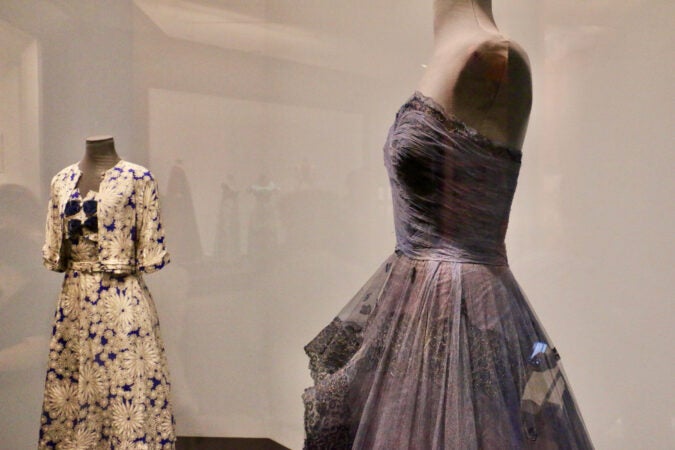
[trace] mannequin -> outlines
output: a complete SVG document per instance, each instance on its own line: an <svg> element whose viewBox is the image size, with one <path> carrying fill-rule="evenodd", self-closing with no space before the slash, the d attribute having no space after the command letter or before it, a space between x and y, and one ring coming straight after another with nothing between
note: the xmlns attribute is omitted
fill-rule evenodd
<svg viewBox="0 0 675 450"><path fill-rule="evenodd" d="M158 182L149 169L119 158L112 136L97 136L86 139L86 151L81 161L67 166L52 177L45 225L45 240L42 249L43 264L50 270L64 273L62 288L53 317L38 446L40 450L78 446L82 448L138 448L141 441L143 448L157 450L175 450L175 430L170 395L170 381L156 307L144 281L144 276L164 268L170 261L160 211Z"/></svg>
<svg viewBox="0 0 675 450"><path fill-rule="evenodd" d="M398 110L382 151L391 190L396 243L393 251L332 320L305 347L314 384L304 391L306 450L332 449L341 450L559 449L592 450L593 446L563 372L559 356L509 267L505 238L522 161L520 151L531 104L531 81L525 53L499 32L492 15L490 0L435 0L434 52L418 88Z"/></svg>
<svg viewBox="0 0 675 450"><path fill-rule="evenodd" d="M115 148L114 137L105 135L107 136L94 136L86 139L86 148L84 156L78 165L82 173L77 186L84 197L90 191L98 191L101 180L105 172L116 165L121 159L118 155Z"/></svg>
<svg viewBox="0 0 675 450"><path fill-rule="evenodd" d="M504 36L499 30L493 17L491 0L434 0L434 49L426 71L418 86L418 91L439 103L447 112L496 143L517 149L521 148L525 136L532 100L531 76L527 54L519 45Z"/></svg>

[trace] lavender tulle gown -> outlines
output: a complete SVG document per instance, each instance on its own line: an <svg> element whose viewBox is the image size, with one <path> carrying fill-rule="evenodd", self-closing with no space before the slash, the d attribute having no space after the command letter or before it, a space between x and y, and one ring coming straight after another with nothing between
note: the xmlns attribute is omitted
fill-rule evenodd
<svg viewBox="0 0 675 450"><path fill-rule="evenodd" d="M304 392L306 449L450 450L489 449L589 449L593 447L561 367L560 357L545 333L508 266L504 240L521 159L520 151L499 145L447 113L430 98L416 91L399 110L384 147L384 158L392 189L397 244L394 252L331 323L306 346L315 385Z"/></svg>

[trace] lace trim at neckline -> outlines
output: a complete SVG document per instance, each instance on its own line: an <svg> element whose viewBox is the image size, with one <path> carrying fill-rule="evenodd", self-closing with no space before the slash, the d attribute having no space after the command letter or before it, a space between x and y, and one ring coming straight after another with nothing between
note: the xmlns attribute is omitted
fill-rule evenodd
<svg viewBox="0 0 675 450"><path fill-rule="evenodd" d="M452 114L447 112L443 106L431 97L427 96L417 89L400 108L403 109L407 106L413 106L415 99L438 114L444 120L448 123L453 124L455 128L464 132L475 140L486 146L486 150L496 156L506 156L512 161L520 163L522 158L522 151L511 146L499 143L488 137Z"/></svg>

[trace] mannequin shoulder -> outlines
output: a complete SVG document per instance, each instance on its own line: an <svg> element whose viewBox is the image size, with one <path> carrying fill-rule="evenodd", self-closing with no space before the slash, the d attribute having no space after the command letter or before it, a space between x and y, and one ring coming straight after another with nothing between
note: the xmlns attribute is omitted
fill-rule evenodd
<svg viewBox="0 0 675 450"><path fill-rule="evenodd" d="M72 181L75 178L78 171L78 163L74 163L57 172L52 178L50 184L52 189L57 188L62 184L70 180Z"/></svg>
<svg viewBox="0 0 675 450"><path fill-rule="evenodd" d="M525 50L516 42L510 41L508 49L508 63L506 69L506 83L505 90L508 101L518 105L523 113L530 110L532 103L532 81L531 68L529 58Z"/></svg>
<svg viewBox="0 0 675 450"><path fill-rule="evenodd" d="M530 102L532 88L531 71L529 57L523 47L513 40L504 38L487 39L477 45L470 58L465 69L466 73L471 75L475 79L480 79L489 84L499 91L513 92L519 101Z"/></svg>
<svg viewBox="0 0 675 450"><path fill-rule="evenodd" d="M492 39L482 40L474 45L464 68L463 72L474 77L496 82L500 81L503 78L509 58L509 41L504 39Z"/></svg>
<svg viewBox="0 0 675 450"><path fill-rule="evenodd" d="M485 78L494 81L500 81L504 79L507 72L516 67L520 72L525 71L530 72L530 65L529 58L523 47L513 40L502 37L492 37L494 38L484 39L475 45L466 64L465 71L481 75Z"/></svg>
<svg viewBox="0 0 675 450"><path fill-rule="evenodd" d="M127 161L123 161L123 165L122 170L131 173L136 180L154 181L154 176L150 170L146 167L139 164L134 163Z"/></svg>
<svg viewBox="0 0 675 450"><path fill-rule="evenodd" d="M510 74L514 74L519 73L523 75L527 75L528 80L531 78L531 70L529 57L525 49L516 42L511 40L508 45L508 65Z"/></svg>

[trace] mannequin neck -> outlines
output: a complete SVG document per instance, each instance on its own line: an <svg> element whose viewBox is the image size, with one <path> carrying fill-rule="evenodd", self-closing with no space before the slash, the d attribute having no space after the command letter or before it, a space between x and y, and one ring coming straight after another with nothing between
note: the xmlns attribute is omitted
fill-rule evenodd
<svg viewBox="0 0 675 450"><path fill-rule="evenodd" d="M86 143L85 155L81 162L82 169L89 168L109 168L115 165L120 159L115 148L114 138L111 136L97 136L93 137L87 138Z"/></svg>
<svg viewBox="0 0 675 450"><path fill-rule="evenodd" d="M490 31L499 33L492 11L492 0L434 0L434 34L436 39L445 34L470 31L475 30Z"/></svg>

